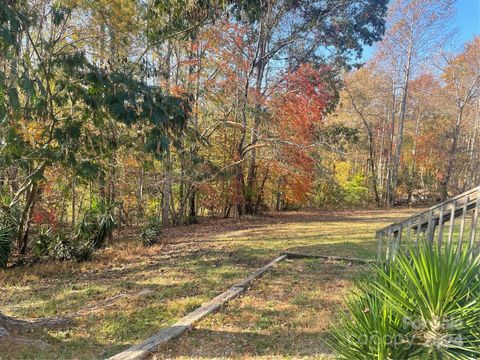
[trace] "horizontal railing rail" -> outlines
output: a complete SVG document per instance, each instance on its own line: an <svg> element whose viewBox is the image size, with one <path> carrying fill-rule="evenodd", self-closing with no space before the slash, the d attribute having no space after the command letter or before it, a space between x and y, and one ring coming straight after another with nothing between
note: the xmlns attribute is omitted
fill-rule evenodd
<svg viewBox="0 0 480 360"><path fill-rule="evenodd" d="M417 244L422 238L431 243L436 241L441 245L445 242L449 244L456 239L460 250L464 245L465 234L469 234L467 240L467 246L469 250L475 248L478 222L478 218L480 210L480 186L479 186L437 205L431 207L414 215L396 222L377 231L376 236L379 241L378 255L379 259L385 256L388 258L394 256L402 244L406 241L411 243L413 239ZM459 224L456 224L456 219L460 219ZM448 222L448 229L445 227Z"/></svg>

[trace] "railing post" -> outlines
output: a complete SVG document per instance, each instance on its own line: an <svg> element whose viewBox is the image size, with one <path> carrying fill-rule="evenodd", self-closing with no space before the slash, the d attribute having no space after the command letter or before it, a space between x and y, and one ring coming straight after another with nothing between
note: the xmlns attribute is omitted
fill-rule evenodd
<svg viewBox="0 0 480 360"><path fill-rule="evenodd" d="M406 234L407 240L410 244L411 238L412 222L411 218L408 222L407 227L407 232Z"/></svg>
<svg viewBox="0 0 480 360"><path fill-rule="evenodd" d="M417 234L416 244L417 248L418 248L420 240L421 233L422 221L423 217L421 214L418 219Z"/></svg>
<svg viewBox="0 0 480 360"><path fill-rule="evenodd" d="M443 240L444 224L444 218L443 220L444 212L444 206L442 205L440 209L438 224L438 244L439 248L441 248Z"/></svg>
<svg viewBox="0 0 480 360"><path fill-rule="evenodd" d="M434 231L433 216L434 210L432 210L429 212L428 219L428 223L426 233L426 240L431 244L433 244Z"/></svg>
<svg viewBox="0 0 480 360"><path fill-rule="evenodd" d="M391 252L392 235L392 231L391 227L388 231L387 236L388 236L387 241L387 246L386 259L389 260L390 260Z"/></svg>
<svg viewBox="0 0 480 360"><path fill-rule="evenodd" d="M403 227L401 224L396 232L395 230L393 234L392 259L394 259L396 255L396 254L400 247L402 238Z"/></svg>
<svg viewBox="0 0 480 360"><path fill-rule="evenodd" d="M467 196L464 201L463 207L462 210L462 217L460 227L459 239L458 248L458 254L460 254L462 250L463 244L463 239L465 231L465 225L467 212L469 199L469 196Z"/></svg>
<svg viewBox="0 0 480 360"><path fill-rule="evenodd" d="M454 227L455 219L455 215L456 207L455 202L451 204L450 221L449 228L449 232L447 242L448 247L450 248L452 243Z"/></svg>
<svg viewBox="0 0 480 360"><path fill-rule="evenodd" d="M476 230L480 208L480 194L477 194L477 197L474 211L472 217L471 229L469 247L469 251L472 251L474 244L476 236Z"/></svg>
<svg viewBox="0 0 480 360"><path fill-rule="evenodd" d="M382 255L382 247L384 232L382 232L379 237L379 242L377 258L378 261L381 261Z"/></svg>

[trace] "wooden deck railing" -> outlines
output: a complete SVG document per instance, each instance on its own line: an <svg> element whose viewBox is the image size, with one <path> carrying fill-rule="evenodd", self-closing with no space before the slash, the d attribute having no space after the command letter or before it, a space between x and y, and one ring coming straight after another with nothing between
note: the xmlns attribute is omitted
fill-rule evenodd
<svg viewBox="0 0 480 360"><path fill-rule="evenodd" d="M415 242L416 244L423 239L433 244L436 241L440 246L454 242L459 245L459 252L466 246L468 250L475 250L477 246L476 242L478 221L480 209L480 186L479 186L446 201L398 222L392 224L377 231L376 236L379 242L378 253L379 259L385 258L389 259L393 257L403 244ZM458 224L456 219L459 219Z"/></svg>

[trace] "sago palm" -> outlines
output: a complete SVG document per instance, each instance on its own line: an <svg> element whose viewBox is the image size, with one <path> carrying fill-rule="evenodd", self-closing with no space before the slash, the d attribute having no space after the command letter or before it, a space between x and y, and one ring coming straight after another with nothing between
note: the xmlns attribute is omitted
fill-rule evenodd
<svg viewBox="0 0 480 360"><path fill-rule="evenodd" d="M394 261L381 265L374 266L374 275L366 281L360 283L356 292L347 301L348 310L334 330L332 345L340 359L360 360L365 359L480 359L480 258L465 252L458 253L457 249L452 247L439 248L428 244L422 244L417 248L409 248L406 253L399 253Z"/></svg>

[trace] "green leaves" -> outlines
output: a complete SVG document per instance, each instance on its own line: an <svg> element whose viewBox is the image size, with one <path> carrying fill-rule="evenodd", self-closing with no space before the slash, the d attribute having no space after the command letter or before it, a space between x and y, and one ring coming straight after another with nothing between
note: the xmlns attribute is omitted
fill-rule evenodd
<svg viewBox="0 0 480 360"><path fill-rule="evenodd" d="M147 33L150 41L155 42L159 41L163 38L167 38L173 36L187 38L194 38L203 24L218 17L228 1L222 0L204 0L200 1L180 0L154 0L146 9L147 18L149 23Z"/></svg>
<svg viewBox="0 0 480 360"><path fill-rule="evenodd" d="M7 51L11 48L18 48L19 44L19 35L21 30L20 25L20 19L19 14L15 11L9 6L3 6L3 4L0 8L0 50L3 52Z"/></svg>
<svg viewBox="0 0 480 360"><path fill-rule="evenodd" d="M12 229L8 227L1 225L0 226L0 268L5 268L7 265L11 250L12 244Z"/></svg>
<svg viewBox="0 0 480 360"><path fill-rule="evenodd" d="M335 330L333 345L342 359L471 359L480 357L480 261L478 257L472 259L466 251L458 255L457 249L450 247L440 249L423 243L418 249L411 249L405 254L401 253L393 262L374 268L375 276L359 286L360 290L347 303L350 316L345 316Z"/></svg>
<svg viewBox="0 0 480 360"><path fill-rule="evenodd" d="M16 233L16 222L11 209L5 208L0 210L0 268L4 268L7 266Z"/></svg>
<svg viewBox="0 0 480 360"><path fill-rule="evenodd" d="M152 216L147 219L147 223L143 226L140 238L141 242L143 246L147 247L151 246L157 242L159 237L161 233L161 224L158 216Z"/></svg>
<svg viewBox="0 0 480 360"><path fill-rule="evenodd" d="M102 203L96 208L92 208L86 211L78 229L78 237L83 240L83 242L91 245L95 249L101 248L105 243L106 239L111 235L115 225L113 210L113 207Z"/></svg>

